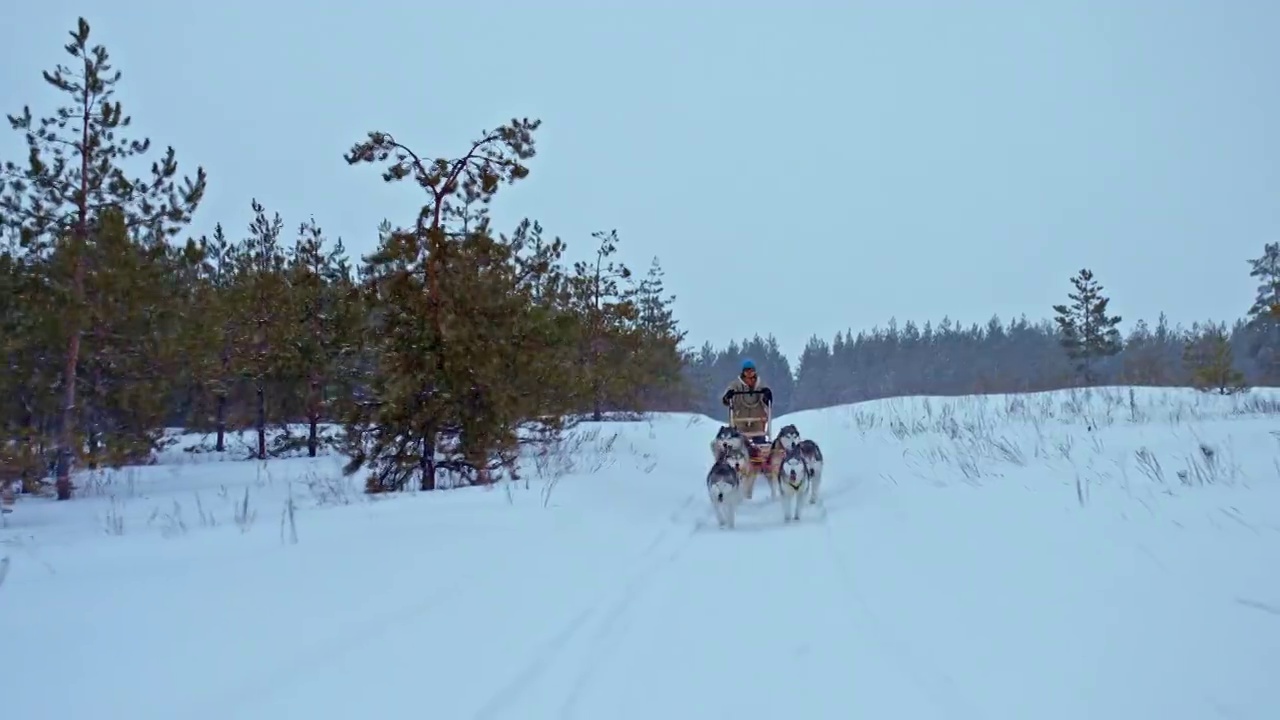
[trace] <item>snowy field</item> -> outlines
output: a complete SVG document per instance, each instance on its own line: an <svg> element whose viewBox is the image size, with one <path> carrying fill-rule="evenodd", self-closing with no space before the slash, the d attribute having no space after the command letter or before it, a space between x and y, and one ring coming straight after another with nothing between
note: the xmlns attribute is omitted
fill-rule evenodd
<svg viewBox="0 0 1280 720"><path fill-rule="evenodd" d="M787 528L765 492L742 510L737 531L715 530L703 487L716 420L667 414L649 422L597 425L511 485L368 500L358 479L341 479L336 457L223 463L171 450L154 466L98 475L75 503L23 498L0 530L9 568L0 591L0 716L17 720L104 718L174 720L423 718L495 720L820 719L1194 720L1280 718L1280 439L1280 392L1221 399L1188 391L1115 388L1071 393L879 401L782 417L821 445L827 458L823 503Z"/></svg>

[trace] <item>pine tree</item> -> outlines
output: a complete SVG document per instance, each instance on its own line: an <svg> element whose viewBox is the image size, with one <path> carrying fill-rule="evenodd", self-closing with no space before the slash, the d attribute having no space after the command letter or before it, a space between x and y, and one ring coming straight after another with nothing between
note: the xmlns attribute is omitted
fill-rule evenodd
<svg viewBox="0 0 1280 720"><path fill-rule="evenodd" d="M150 461L151 455L165 444L165 418L183 359L177 343L177 329L186 323L186 308L178 302L177 251L162 237L137 237L127 229L121 212L111 209L100 214L92 238L80 260L85 266L85 312L80 381L85 390L83 418L87 464L90 469Z"/></svg>
<svg viewBox="0 0 1280 720"><path fill-rule="evenodd" d="M82 17L64 50L72 57L71 67L60 65L42 77L68 99L49 116L36 120L29 106L8 118L13 129L25 135L28 152L27 166L5 162L6 187L0 188L0 221L19 235L26 251L45 256L60 242L70 262L64 282L70 303L63 317L62 390L56 489L59 500L72 497L71 464L82 446L77 423L77 383L86 310L85 286L90 269L84 260L101 212L111 207L121 211L126 229L143 229L161 236L172 236L190 220L203 195L207 178L201 167L194 180L177 181L178 170L173 148L151 165L151 178L131 178L122 167L150 151L150 140L129 140L124 132L131 122L113 96L122 74L112 68L104 45L89 46L90 27Z"/></svg>
<svg viewBox="0 0 1280 720"><path fill-rule="evenodd" d="M254 214L247 238L233 250L234 274L231 311L239 318L238 331L231 341L232 362L237 374L250 388L254 398L255 458L266 460L269 456L267 441L269 390L282 390L282 377L287 369L289 326L288 308L289 292L285 252L282 243L283 221L277 213L269 217L265 207L255 199L251 204Z"/></svg>
<svg viewBox="0 0 1280 720"><path fill-rule="evenodd" d="M229 428L231 395L237 384L234 365L234 344L241 331L243 319L235 305L236 249L220 223L215 226L212 237L203 237L189 244L184 253L192 276L187 298L192 317L204 318L203 322L188 322L179 331L179 340L189 359L187 366L191 396L186 422L193 429L212 430L215 435L214 452L226 452L226 436Z"/></svg>
<svg viewBox="0 0 1280 720"><path fill-rule="evenodd" d="M1250 318L1276 318L1280 313L1280 243L1265 243L1262 256L1248 261L1251 267L1250 276L1258 281L1255 300L1247 313Z"/></svg>
<svg viewBox="0 0 1280 720"><path fill-rule="evenodd" d="M690 388L684 384L683 368L687 360L686 353L681 346L688 334L680 328L674 312L675 295L668 295L665 286L665 273L658 258L654 256L646 275L635 290L636 322L642 355L637 359L645 374L638 380L641 410L672 410L686 406L692 397Z"/></svg>
<svg viewBox="0 0 1280 720"><path fill-rule="evenodd" d="M1211 322L1202 326L1194 325L1184 345L1183 361L1190 374L1192 386L1202 391L1228 395L1247 390L1244 374L1235 368L1229 336L1224 324Z"/></svg>
<svg viewBox="0 0 1280 720"><path fill-rule="evenodd" d="M288 253L289 304L290 314L286 335L288 375L306 382L304 414L308 424L307 450L310 457L316 457L320 446L319 423L330 418L330 397L347 393L348 370L354 358L351 354L354 336L362 322L359 304L354 300L350 265L341 238L330 248L321 227L312 219L300 225L294 244Z"/></svg>
<svg viewBox="0 0 1280 720"><path fill-rule="evenodd" d="M1089 269L1082 269L1071 281L1076 291L1068 294L1071 305L1060 304L1052 306L1056 314L1055 321L1060 334L1060 344L1071 361L1078 376L1088 385L1098 380L1096 365L1098 360L1116 355L1122 348L1121 338L1117 327L1122 317L1108 315L1109 299L1102 294L1103 289Z"/></svg>
<svg viewBox="0 0 1280 720"><path fill-rule="evenodd" d="M465 373L450 375L450 369L466 366L450 357L450 333L466 329L465 296L450 297L443 292L445 275L453 270L452 262L458 239L488 232L484 210L502 185L513 183L528 176L527 161L535 155L533 134L541 122L524 118L483 133L460 158L425 159L388 133L374 131L344 156L348 164L388 163L382 175L384 182L413 181L427 197L411 228L387 229L377 250L365 259L361 292L372 316L364 347L378 368L363 386L363 400L346 421L350 473L370 463L369 491L400 488L416 470L422 490L436 489L437 447L442 433L457 425L461 415L481 402L489 389L473 384Z"/></svg>
<svg viewBox="0 0 1280 720"><path fill-rule="evenodd" d="M452 456L444 460L456 474L464 474L478 483L490 483L494 469L514 470L520 436L553 440L564 426L564 415L573 409L573 396L565 391L573 386L572 364L565 350L574 336L576 318L563 314L545 294L536 296L537 289L561 286L558 243L544 244L533 234L494 237L478 228L462 237L451 254L451 271L440 276L446 293L450 339L445 366L451 386L464 388L451 412L456 419Z"/></svg>
<svg viewBox="0 0 1280 720"><path fill-rule="evenodd" d="M3 430L0 434L0 488L17 481L23 492L37 492L41 478L48 473L44 454L50 442L53 425L51 421L57 414L56 397L42 389L53 387L57 381L57 364L47 361L58 352L60 329L58 314L49 307L48 300L52 295L46 263L26 253L15 244L0 250L0 356L4 363L4 372L0 372L0 410L3 414Z"/></svg>
<svg viewBox="0 0 1280 720"><path fill-rule="evenodd" d="M1263 379L1269 382L1280 380L1280 243L1266 243L1261 256L1249 261L1251 267L1250 276L1258 281L1254 302L1247 312L1249 323L1249 341L1247 345L1250 357L1257 365Z"/></svg>
<svg viewBox="0 0 1280 720"><path fill-rule="evenodd" d="M579 379L577 341L583 329L583 319L573 311L569 279L560 264L566 245L558 238L544 240L540 224L525 219L504 242L509 249L515 274L514 291L528 307L517 315L510 347L512 362L504 370L513 394L523 399L527 417L537 419L536 433L526 434L533 442L554 441L557 433L573 425L576 419L565 416L580 409L575 388Z"/></svg>
<svg viewBox="0 0 1280 720"><path fill-rule="evenodd" d="M636 294L638 322L645 331L658 336L683 334L679 332L673 309L675 295L667 295L665 287L665 273L656 255L651 261L650 267L645 277L639 284Z"/></svg>
<svg viewBox="0 0 1280 720"><path fill-rule="evenodd" d="M605 411L627 409L635 399L633 391L643 372L636 364L623 362L624 358L633 357L639 345L638 338L628 334L628 327L637 318L635 286L632 282L632 271L623 263L614 259L620 240L615 230L591 233L597 243L592 260L575 262L570 279L570 291L574 308L584 320L583 334L580 341L582 377L583 409L589 411L593 421L602 421Z"/></svg>

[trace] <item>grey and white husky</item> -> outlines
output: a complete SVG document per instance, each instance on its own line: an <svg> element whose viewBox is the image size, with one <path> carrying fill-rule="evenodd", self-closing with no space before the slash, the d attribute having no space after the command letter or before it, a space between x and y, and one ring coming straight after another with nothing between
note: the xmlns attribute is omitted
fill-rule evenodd
<svg viewBox="0 0 1280 720"><path fill-rule="evenodd" d="M809 485L808 498L810 504L817 504L824 465L823 455L817 443L812 440L806 439L801 441L795 446L804 460L808 471Z"/></svg>
<svg viewBox="0 0 1280 720"><path fill-rule="evenodd" d="M735 428L731 426L726 425L721 426L711 444L712 456L718 458L722 451L728 448L733 448L745 454L747 450L746 438Z"/></svg>
<svg viewBox="0 0 1280 720"><path fill-rule="evenodd" d="M734 528L736 519L736 510L742 499L741 474L750 464L745 451L733 448L725 448L718 455L707 476L707 487L710 500L721 528Z"/></svg>
<svg viewBox="0 0 1280 720"><path fill-rule="evenodd" d="M785 452L778 466L777 479L784 522L798 521L800 517L800 509L804 498L811 488L809 469L803 455L797 446Z"/></svg>
<svg viewBox="0 0 1280 720"><path fill-rule="evenodd" d="M797 428L794 424L788 424L781 429L776 436L774 442L775 448L779 448L784 452L789 450L796 446L801 440L801 436Z"/></svg>
<svg viewBox="0 0 1280 720"><path fill-rule="evenodd" d="M810 504L816 504L824 465L821 450L815 441L802 438L797 428L793 423L783 427L775 438L773 449L775 453L779 453L785 458L787 453L797 449L807 468L808 486L807 495Z"/></svg>

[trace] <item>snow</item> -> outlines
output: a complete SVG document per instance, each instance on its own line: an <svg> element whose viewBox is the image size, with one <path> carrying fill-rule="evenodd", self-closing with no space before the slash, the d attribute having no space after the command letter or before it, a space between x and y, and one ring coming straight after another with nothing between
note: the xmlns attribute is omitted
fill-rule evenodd
<svg viewBox="0 0 1280 720"><path fill-rule="evenodd" d="M359 479L339 479L337 457L229 463L170 450L156 466L99 474L86 497L70 504L22 498L0 530L8 571L0 588L0 697L6 718L250 719L404 717L500 719L823 718L1181 719L1280 718L1280 444L1273 432L1280 391L1222 399L1185 390L1109 388L1035 395L898 399L799 413L774 423L792 422L827 455L822 503L788 527L765 491L741 510L736 531L715 529L703 484L717 420L666 414L648 422L603 424L560 453L542 473L531 465L521 483L370 500L359 493ZM1162 474L1145 474L1139 456L1158 460Z"/></svg>

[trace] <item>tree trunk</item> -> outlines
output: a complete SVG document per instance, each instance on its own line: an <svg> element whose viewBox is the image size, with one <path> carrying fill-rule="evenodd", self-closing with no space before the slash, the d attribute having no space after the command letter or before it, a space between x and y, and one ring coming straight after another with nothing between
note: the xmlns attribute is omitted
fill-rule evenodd
<svg viewBox="0 0 1280 720"><path fill-rule="evenodd" d="M90 387L90 397L99 401L87 403L89 418L86 430L87 466L89 470L97 470L100 464L99 459L101 447L101 422L99 415L100 395L102 391L102 376L101 361L94 357L92 364Z"/></svg>
<svg viewBox="0 0 1280 720"><path fill-rule="evenodd" d="M225 392L220 392L216 398L215 421L216 434L215 451L220 453L225 452L226 446L225 440L227 427L227 397Z"/></svg>
<svg viewBox="0 0 1280 720"><path fill-rule="evenodd" d="M227 427L227 418L228 392L225 385L230 374L231 360L230 350L224 339L220 360L221 364L221 377L219 381L224 384L219 390L216 402L216 439L215 450L220 453L226 450L225 438Z"/></svg>
<svg viewBox="0 0 1280 720"><path fill-rule="evenodd" d="M312 458L316 457L318 453L318 425L320 418L320 411L322 400L320 395L321 389L318 379L313 375L309 383L308 419L309 423L308 448L308 456Z"/></svg>
<svg viewBox="0 0 1280 720"><path fill-rule="evenodd" d="M420 468L421 472L420 485L420 491L434 491L436 487L436 468L435 455L434 432L429 430L425 432L421 440L422 450L421 449Z"/></svg>
<svg viewBox="0 0 1280 720"><path fill-rule="evenodd" d="M76 416L78 364L81 342L81 333L75 319L69 334L63 370L64 400L61 416L60 438L57 451L57 473L55 487L57 500L71 500L73 488L70 477L76 444ZM77 250L74 261L72 290L74 309L72 315L78 319L79 306L82 302L85 271L83 260Z"/></svg>
<svg viewBox="0 0 1280 720"><path fill-rule="evenodd" d="M266 438L266 421L265 388L260 380L256 387L257 407L257 419L256 423L257 435L257 449L258 459L263 460L267 459Z"/></svg>

